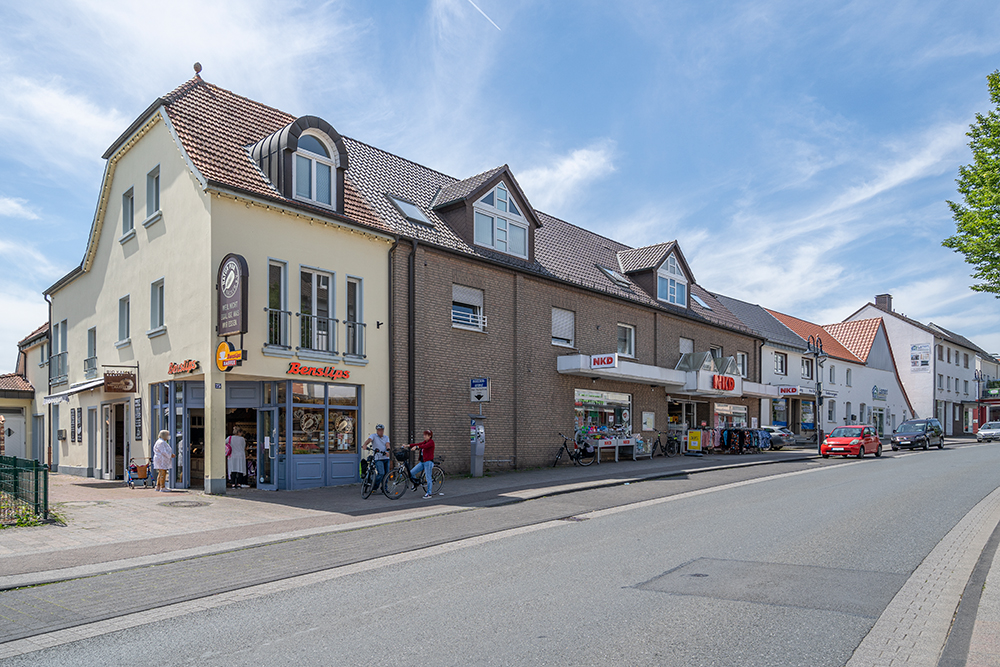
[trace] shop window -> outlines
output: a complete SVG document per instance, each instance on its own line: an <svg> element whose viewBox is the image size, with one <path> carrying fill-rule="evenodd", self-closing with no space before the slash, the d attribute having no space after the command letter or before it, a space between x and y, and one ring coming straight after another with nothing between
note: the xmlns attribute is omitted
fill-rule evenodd
<svg viewBox="0 0 1000 667"><path fill-rule="evenodd" d="M126 295L119 300L118 337L117 345L121 346L128 343L130 339L130 296Z"/></svg>
<svg viewBox="0 0 1000 667"><path fill-rule="evenodd" d="M681 354L686 354L694 352L694 343L693 339L681 337L679 339L679 350Z"/></svg>
<svg viewBox="0 0 1000 667"><path fill-rule="evenodd" d="M329 453L345 454L356 453L356 411L338 410L331 408L328 413Z"/></svg>
<svg viewBox="0 0 1000 667"><path fill-rule="evenodd" d="M787 375L787 354L776 352L774 354L774 374L783 376Z"/></svg>
<svg viewBox="0 0 1000 667"><path fill-rule="evenodd" d="M158 166L147 174L146 218L150 218L155 214L160 211L160 167Z"/></svg>
<svg viewBox="0 0 1000 667"><path fill-rule="evenodd" d="M574 347L575 325L575 312L554 307L552 309L552 327L551 340L553 345L568 347Z"/></svg>
<svg viewBox="0 0 1000 667"><path fill-rule="evenodd" d="M528 256L528 223L520 211L504 184L500 183L474 205L474 240L476 245L489 247L501 252L525 258Z"/></svg>
<svg viewBox="0 0 1000 667"><path fill-rule="evenodd" d="M362 279L349 277L346 282L346 322L345 355L352 357L365 357L365 325L362 321L363 316L362 309Z"/></svg>
<svg viewBox="0 0 1000 667"><path fill-rule="evenodd" d="M486 317L483 313L483 291L475 288L453 284L453 297L451 319L453 327L482 331L486 329L487 323Z"/></svg>
<svg viewBox="0 0 1000 667"><path fill-rule="evenodd" d="M748 355L743 352L737 352L736 357L737 364L739 369L740 376L744 378L748 377Z"/></svg>
<svg viewBox="0 0 1000 667"><path fill-rule="evenodd" d="M337 320L332 317L333 309L333 299L332 294L333 274L309 269L300 269L300 347L303 349L336 354L336 326Z"/></svg>
<svg viewBox="0 0 1000 667"><path fill-rule="evenodd" d="M292 411L292 453L298 455L312 455L325 453L325 422L324 417L325 407L295 407Z"/></svg>
<svg viewBox="0 0 1000 667"><path fill-rule="evenodd" d="M813 376L813 360L806 358L801 358L801 378L811 380Z"/></svg>
<svg viewBox="0 0 1000 667"><path fill-rule="evenodd" d="M302 134L298 139L298 146L293 164L294 198L332 208L334 200L334 183L333 176L336 166L327 147L318 137L311 134Z"/></svg>
<svg viewBox="0 0 1000 667"><path fill-rule="evenodd" d="M635 357L635 326L619 323L617 326L617 350L619 355L630 357Z"/></svg>
<svg viewBox="0 0 1000 667"><path fill-rule="evenodd" d="M151 337L165 333L165 319L164 310L165 306L164 293L164 278L151 283L150 302L150 330L146 334Z"/></svg>
<svg viewBox="0 0 1000 667"><path fill-rule="evenodd" d="M122 201L122 233L123 237L134 230L134 189L130 188L123 194Z"/></svg>
<svg viewBox="0 0 1000 667"><path fill-rule="evenodd" d="M291 314L286 307L287 300L286 275L286 263L270 259L268 269L268 303L267 312L268 324L267 345L277 347L289 347L288 329Z"/></svg>
<svg viewBox="0 0 1000 667"><path fill-rule="evenodd" d="M575 389L575 427L577 433L590 437L614 437L613 434L626 433L630 435L633 431L631 418L632 394Z"/></svg>
<svg viewBox="0 0 1000 667"><path fill-rule="evenodd" d="M845 370L845 386L852 386L852 369L849 368Z"/></svg>

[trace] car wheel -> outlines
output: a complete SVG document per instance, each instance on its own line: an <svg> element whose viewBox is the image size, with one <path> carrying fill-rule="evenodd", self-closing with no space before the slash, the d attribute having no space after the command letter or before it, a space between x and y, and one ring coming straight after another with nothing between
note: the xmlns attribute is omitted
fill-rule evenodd
<svg viewBox="0 0 1000 667"><path fill-rule="evenodd" d="M892 446L891 447L892 451L898 451L899 449L899 447L894 445Z"/></svg>
<svg viewBox="0 0 1000 667"><path fill-rule="evenodd" d="M925 451L929 449L929 440L925 437L922 444L922 449L925 450Z"/></svg>
<svg viewBox="0 0 1000 667"><path fill-rule="evenodd" d="M865 446L864 442L863 442L859 444L859 450L857 456L858 459L864 458L865 454Z"/></svg>
<svg viewBox="0 0 1000 667"><path fill-rule="evenodd" d="M944 444L944 440L943 436L939 439L938 448L939 450L943 449Z"/></svg>
<svg viewBox="0 0 1000 667"><path fill-rule="evenodd" d="M882 445L883 444L879 443L875 452L875 457L881 457L882 453Z"/></svg>

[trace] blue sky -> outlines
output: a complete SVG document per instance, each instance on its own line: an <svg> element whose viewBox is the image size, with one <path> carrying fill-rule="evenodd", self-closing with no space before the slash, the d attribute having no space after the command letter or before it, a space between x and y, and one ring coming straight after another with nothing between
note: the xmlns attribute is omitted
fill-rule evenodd
<svg viewBox="0 0 1000 667"><path fill-rule="evenodd" d="M41 291L79 264L97 202L105 149L153 100L193 76L192 63L201 61L205 80L294 114L322 116L342 133L460 178L507 162L535 208L634 246L678 240L699 282L708 289L821 323L839 321L881 293L892 293L897 312L962 333L993 353L1000 352L1000 302L969 290L971 266L939 242L955 230L945 200L954 198L957 167L971 161L965 134L976 113L990 108L985 76L1000 66L1000 6L995 2L711 2L457 0L283 3L261 0L142 2L102 0L0 4L0 142L7 147L0 164L0 373L13 371L17 341L48 318Z"/></svg>

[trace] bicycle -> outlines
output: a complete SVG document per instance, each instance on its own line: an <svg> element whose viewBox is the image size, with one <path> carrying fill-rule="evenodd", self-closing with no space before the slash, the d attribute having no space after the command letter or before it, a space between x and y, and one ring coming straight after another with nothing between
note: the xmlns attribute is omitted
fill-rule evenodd
<svg viewBox="0 0 1000 667"><path fill-rule="evenodd" d="M567 444L571 439L560 433L558 434L563 438L563 442L555 458L553 465L554 468L559 464L564 450L574 465L589 466L596 460L596 448L586 442L582 448L574 439L574 448L570 449Z"/></svg>
<svg viewBox="0 0 1000 667"><path fill-rule="evenodd" d="M680 441L677 437L670 434L665 434L656 430L657 436L651 448L651 457L656 455L658 449L663 457L671 457L679 453L680 447ZM662 435L667 435L665 444L661 439Z"/></svg>
<svg viewBox="0 0 1000 667"><path fill-rule="evenodd" d="M377 477L377 467L375 464L375 457L374 450L366 447L366 451L370 452L361 462L361 475L362 483L361 488L362 498L367 499L371 494L375 487L375 481Z"/></svg>
<svg viewBox="0 0 1000 667"><path fill-rule="evenodd" d="M409 452L404 449L393 451L393 458L398 462L396 467L389 471L383 479L382 489L385 496L392 500L400 498L412 483L414 491L420 486L424 486L426 491L426 481L423 471L411 481L408 464L409 460ZM444 485L445 475L440 463L444 458L433 458L434 464L431 475L432 487L436 492Z"/></svg>

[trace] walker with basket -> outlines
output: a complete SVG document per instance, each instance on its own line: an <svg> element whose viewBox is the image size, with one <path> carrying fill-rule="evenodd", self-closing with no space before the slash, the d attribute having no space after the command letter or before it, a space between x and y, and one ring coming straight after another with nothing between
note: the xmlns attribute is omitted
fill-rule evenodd
<svg viewBox="0 0 1000 667"><path fill-rule="evenodd" d="M153 487L153 468L151 459L147 458L139 459L146 462L143 464L137 464L135 458L131 458L127 470L127 474L126 483L129 488L135 489L135 483L141 481L144 489L148 485Z"/></svg>

